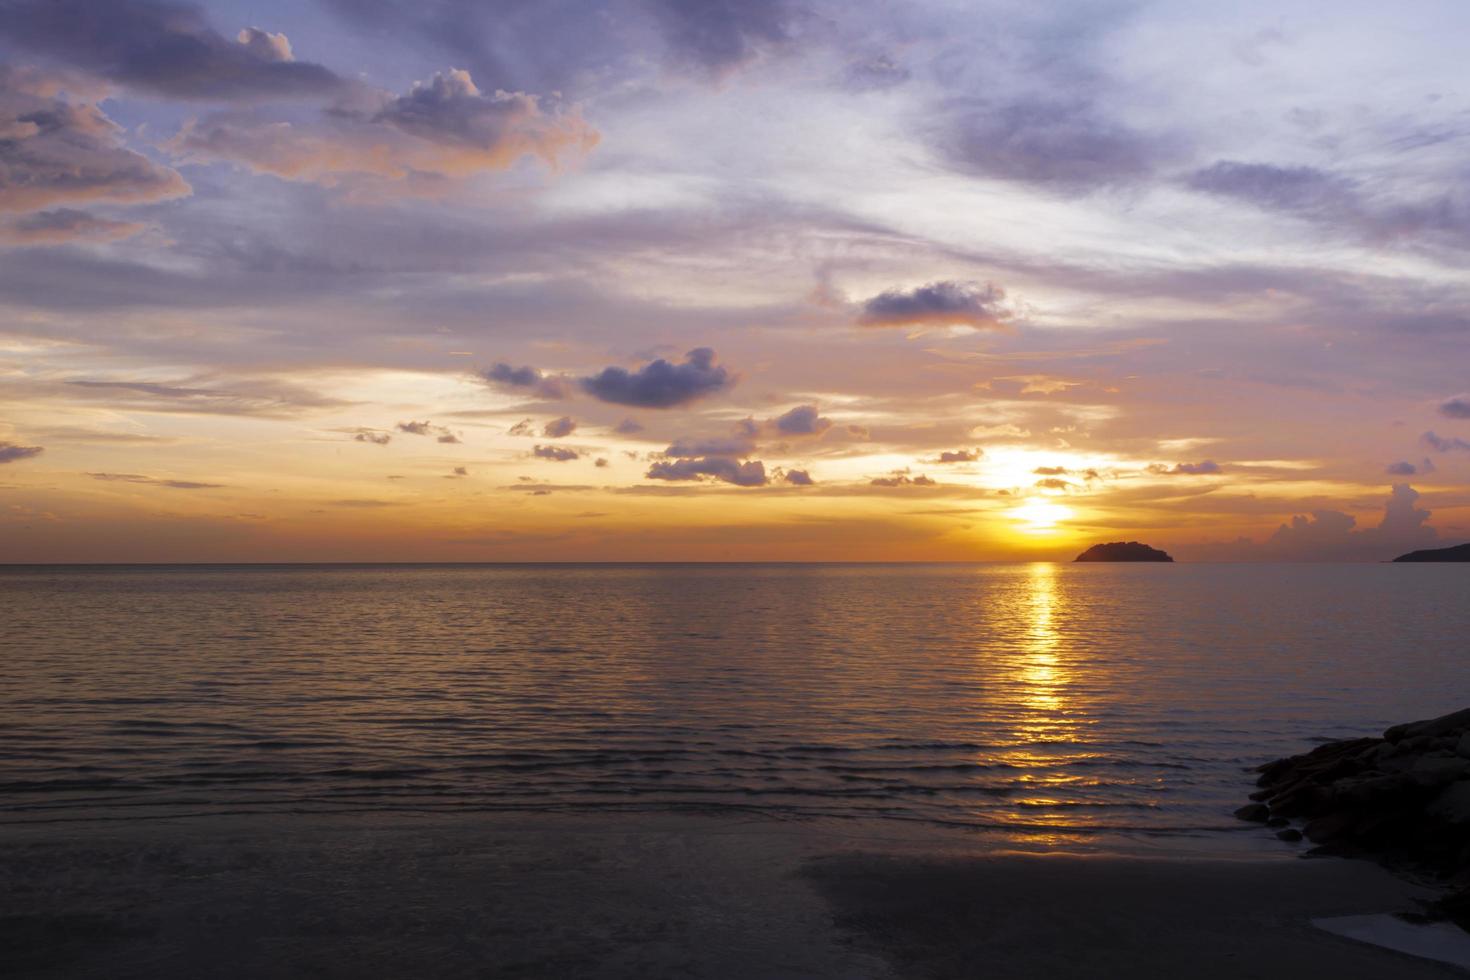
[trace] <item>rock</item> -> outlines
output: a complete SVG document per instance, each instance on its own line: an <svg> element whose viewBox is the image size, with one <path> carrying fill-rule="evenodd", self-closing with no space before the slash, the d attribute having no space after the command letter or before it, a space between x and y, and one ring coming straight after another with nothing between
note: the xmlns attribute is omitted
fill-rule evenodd
<svg viewBox="0 0 1470 980"><path fill-rule="evenodd" d="M1441 786L1470 776L1470 761L1456 757L1421 757L1409 771L1409 778L1417 785L1427 787Z"/></svg>
<svg viewBox="0 0 1470 980"><path fill-rule="evenodd" d="M1457 826L1470 824L1470 782L1462 780L1445 787L1426 808L1427 814Z"/></svg>
<svg viewBox="0 0 1470 980"><path fill-rule="evenodd" d="M1138 542L1113 542L1094 545L1075 558L1074 562L1170 562L1174 561L1166 552Z"/></svg>
<svg viewBox="0 0 1470 980"><path fill-rule="evenodd" d="M1266 821L1267 826L1273 828L1278 828L1288 826L1289 822L1286 818L1280 817L1272 817Z"/></svg>
<svg viewBox="0 0 1470 980"><path fill-rule="evenodd" d="M1391 727L1385 731L1384 737L1391 742L1398 742L1406 738L1416 736L1437 736L1470 730L1470 709L1465 709L1440 717Z"/></svg>
<svg viewBox="0 0 1470 980"><path fill-rule="evenodd" d="M1455 748L1455 753L1462 757L1470 758L1470 732L1467 732L1460 736Z"/></svg>
<svg viewBox="0 0 1470 980"><path fill-rule="evenodd" d="M1414 551L1397 557L1392 561L1396 563L1413 562L1470 562L1470 543L1438 549L1427 549Z"/></svg>
<svg viewBox="0 0 1470 980"><path fill-rule="evenodd" d="M1270 808L1263 803L1252 803L1241 807L1234 811L1234 816L1240 820L1265 823L1270 816Z"/></svg>
<svg viewBox="0 0 1470 980"><path fill-rule="evenodd" d="M1294 828L1288 828L1277 831L1275 836L1280 840L1287 842L1298 842L1303 839L1303 835L1301 831Z"/></svg>

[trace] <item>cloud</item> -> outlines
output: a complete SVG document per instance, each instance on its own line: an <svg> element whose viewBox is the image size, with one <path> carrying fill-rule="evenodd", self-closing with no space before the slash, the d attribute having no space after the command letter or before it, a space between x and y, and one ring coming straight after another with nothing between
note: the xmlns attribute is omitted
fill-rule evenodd
<svg viewBox="0 0 1470 980"><path fill-rule="evenodd" d="M477 375L489 384L505 389L527 389L542 398L552 400L562 399L568 394L566 384L562 378L549 376L534 368L527 366L516 368L504 362L497 362L489 368L480 370Z"/></svg>
<svg viewBox="0 0 1470 980"><path fill-rule="evenodd" d="M610 464L608 459L600 457L595 459L594 464L597 468L607 468Z"/></svg>
<svg viewBox="0 0 1470 980"><path fill-rule="evenodd" d="M124 482L158 486L175 489L191 490L224 488L222 484L156 478L137 474L92 472L87 474L94 479L109 482Z"/></svg>
<svg viewBox="0 0 1470 980"><path fill-rule="evenodd" d="M1084 101L1035 101L998 105L976 102L960 103L943 124L937 145L948 161L959 170L984 177L1033 184L1059 191L1080 192L1105 186L1133 182L1150 175L1167 144L1163 138L1139 132L1106 118L1095 106Z"/></svg>
<svg viewBox="0 0 1470 980"><path fill-rule="evenodd" d="M444 478L455 479L464 478L468 476L468 472L466 467L461 466L453 468L452 472Z"/></svg>
<svg viewBox="0 0 1470 980"><path fill-rule="evenodd" d="M1072 489L1072 484L1065 480L1055 477L1050 477L1039 480L1035 483L1035 487L1044 489L1067 490Z"/></svg>
<svg viewBox="0 0 1470 980"><path fill-rule="evenodd" d="M1390 464L1385 468L1385 472L1390 475L1407 476L1412 476L1418 474L1418 468L1412 463L1405 461L1401 461Z"/></svg>
<svg viewBox="0 0 1470 980"><path fill-rule="evenodd" d="M421 436L434 436L437 442L447 444L459 444L461 441L458 436L446 427L434 425L428 421L418 422L412 420L408 422L399 422L396 426L397 430L404 433Z"/></svg>
<svg viewBox="0 0 1470 980"><path fill-rule="evenodd" d="M234 378L228 388L206 387L188 380L176 383L163 382L74 379L65 382L69 394L86 396L133 409L169 413L267 417L295 417L301 410L341 407L349 403L322 394L302 386L269 378Z"/></svg>
<svg viewBox="0 0 1470 980"><path fill-rule="evenodd" d="M616 425L614 429L618 434L629 435L635 434L644 431L644 426L637 421L631 418L625 418Z"/></svg>
<svg viewBox="0 0 1470 980"><path fill-rule="evenodd" d="M1241 201L1265 211L1282 213L1345 230L1373 242L1409 236L1435 235L1453 247L1463 248L1470 244L1470 218L1462 204L1447 194L1418 201L1381 200L1356 180L1309 166L1282 167L1270 164L1223 160L1191 175L1186 182L1192 189Z"/></svg>
<svg viewBox="0 0 1470 980"><path fill-rule="evenodd" d="M939 281L907 290L893 288L874 296L862 304L858 322L871 326L941 326L966 325L981 329L1003 329L1011 314L1004 306L1005 292L997 286L987 283L983 287L973 283Z"/></svg>
<svg viewBox="0 0 1470 980"><path fill-rule="evenodd" d="M0 221L0 244L28 246L56 245L76 241L109 242L131 237L146 228L142 223L116 221L96 217L84 211L69 209L56 209L39 212L8 221Z"/></svg>
<svg viewBox="0 0 1470 980"><path fill-rule="evenodd" d="M1442 402L1438 407L1438 411L1443 417L1454 419L1470 419L1470 395L1459 395Z"/></svg>
<svg viewBox="0 0 1470 980"><path fill-rule="evenodd" d="M23 446L8 442L0 442L0 464L10 463L25 459L32 458L39 455L44 451L44 447L34 446Z"/></svg>
<svg viewBox="0 0 1470 980"><path fill-rule="evenodd" d="M190 194L190 187L177 172L155 163L123 145L123 131L94 104L63 99L58 91L62 82L29 70L15 69L0 65L0 212L32 211L82 201L149 202ZM43 234L48 224L66 223L66 217L36 218L30 231Z"/></svg>
<svg viewBox="0 0 1470 980"><path fill-rule="evenodd" d="M333 185L353 176L398 181L426 175L442 178L466 177L480 172L506 170L523 157L532 156L555 168L563 157L585 155L598 142L598 134L574 111L544 111L537 96L518 92L481 93L466 71L452 70L416 84L405 96L379 95L373 107L338 107L312 124L295 124L245 111L229 111L189 121L165 147L185 162L231 162L285 179Z"/></svg>
<svg viewBox="0 0 1470 980"><path fill-rule="evenodd" d="M1421 437L1421 443L1438 452L1461 451L1470 451L1470 442L1458 437L1442 437L1431 431L1427 431Z"/></svg>
<svg viewBox="0 0 1470 980"><path fill-rule="evenodd" d="M727 72L752 60L761 53L789 41L788 27L794 7L785 0L648 0L663 28L665 40L676 60L717 75Z"/></svg>
<svg viewBox="0 0 1470 980"><path fill-rule="evenodd" d="M798 406L777 417L773 422L775 429L783 434L795 436L812 435L820 435L832 426L831 420L820 416L816 404Z"/></svg>
<svg viewBox="0 0 1470 980"><path fill-rule="evenodd" d="M1431 512L1418 506L1420 494L1407 484L1394 484L1383 509L1383 515L1377 527L1358 529L1353 515L1329 509L1314 510L1310 515L1297 515L1277 529L1269 539L1258 544L1245 540L1208 547L1200 551L1207 557L1240 560L1323 561L1384 561L1404 552L1432 545L1438 538L1437 530L1427 524Z"/></svg>
<svg viewBox="0 0 1470 980"><path fill-rule="evenodd" d="M687 481L711 477L720 481L744 487L765 486L769 481L762 461L742 462L733 457L723 456L707 456L703 457L656 461L650 467L645 476L650 479L669 481Z"/></svg>
<svg viewBox="0 0 1470 980"><path fill-rule="evenodd" d="M1234 198L1268 210L1320 213L1353 205L1355 195L1349 182L1312 167L1281 167L1265 164L1222 160L1189 176L1186 182L1192 189L1215 195Z"/></svg>
<svg viewBox="0 0 1470 980"><path fill-rule="evenodd" d="M564 416L547 423L543 426L542 435L548 438L561 438L571 434L577 429L577 422L569 417Z"/></svg>
<svg viewBox="0 0 1470 980"><path fill-rule="evenodd" d="M657 84L670 71L715 82L795 43L795 26L804 16L806 4L797 0L601 0L597 2L548 3L544 0L435 0L431 4L409 0L324 0L352 28L387 38L411 35L447 53L499 87L528 85L547 90L634 83L633 87Z"/></svg>
<svg viewBox="0 0 1470 980"><path fill-rule="evenodd" d="M978 449L973 450L961 449L950 451L942 451L936 459L931 461L939 464L964 463L977 461L983 456L983 452Z"/></svg>
<svg viewBox="0 0 1470 980"><path fill-rule="evenodd" d="M1033 474L1043 476L1060 476L1068 474L1068 469L1061 466L1040 466L1032 470Z"/></svg>
<svg viewBox="0 0 1470 980"><path fill-rule="evenodd" d="M543 445L537 444L533 450L533 456L538 458L561 462L575 460L581 457L581 453L575 450L559 446Z"/></svg>
<svg viewBox="0 0 1470 980"><path fill-rule="evenodd" d="M911 479L906 473L896 472L891 476L887 477L875 478L870 481L870 486L889 488L907 486L937 486L937 482L922 474Z"/></svg>
<svg viewBox="0 0 1470 980"><path fill-rule="evenodd" d="M355 432L352 439L355 441L379 445L386 445L391 442L392 437L389 433L366 429L360 429Z"/></svg>
<svg viewBox="0 0 1470 980"><path fill-rule="evenodd" d="M514 436L534 437L534 427L532 419L526 418L516 423L507 430L507 434Z"/></svg>
<svg viewBox="0 0 1470 980"><path fill-rule="evenodd" d="M1212 460L1204 460L1199 462L1189 463L1177 463L1171 468L1164 464L1152 464L1146 468L1149 472L1162 475L1166 474L1181 475L1212 475L1219 474L1223 471L1219 464Z"/></svg>
<svg viewBox="0 0 1470 980"><path fill-rule="evenodd" d="M716 353L711 348L697 348L688 352L686 362L675 364L659 358L634 371L618 367L608 367L595 376L580 379L581 387L594 397L609 403L649 408L670 408L694 401L729 387L736 379L722 366L715 366Z"/></svg>
<svg viewBox="0 0 1470 980"><path fill-rule="evenodd" d="M203 100L277 98L320 94L338 88L343 82L322 65L294 61L287 38L248 27L232 41L211 28L197 5L153 0L6 0L0 11L0 35L33 54L43 54L127 87L174 98Z"/></svg>
<svg viewBox="0 0 1470 980"><path fill-rule="evenodd" d="M664 451L664 455L679 458L688 458L706 456L745 456L753 450L754 444L750 439L740 435L692 440L681 440L672 444Z"/></svg>

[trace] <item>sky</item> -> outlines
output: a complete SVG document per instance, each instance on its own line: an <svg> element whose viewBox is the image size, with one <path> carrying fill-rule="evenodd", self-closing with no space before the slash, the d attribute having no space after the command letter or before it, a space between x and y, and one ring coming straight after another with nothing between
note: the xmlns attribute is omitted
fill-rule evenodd
<svg viewBox="0 0 1470 980"><path fill-rule="evenodd" d="M0 561L1053 560L1106 540L1142 540L1187 561L1365 561L1470 539L1470 84L1463 54L1470 7L1456 0L1399 6L1362 2L829 2L821 0L220 0L0 0Z"/></svg>

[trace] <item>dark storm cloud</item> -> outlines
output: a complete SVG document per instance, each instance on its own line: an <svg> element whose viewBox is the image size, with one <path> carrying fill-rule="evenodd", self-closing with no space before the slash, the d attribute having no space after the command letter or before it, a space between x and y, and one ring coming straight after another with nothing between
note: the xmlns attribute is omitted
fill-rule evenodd
<svg viewBox="0 0 1470 980"><path fill-rule="evenodd" d="M577 428L577 422L569 417L564 416L547 423L543 426L542 435L548 438L562 438L573 433Z"/></svg>
<svg viewBox="0 0 1470 980"><path fill-rule="evenodd" d="M765 486L769 481L762 461L742 461L730 456L708 456L702 457L655 461L645 474L646 478L667 481L689 481L709 477L722 482L744 487Z"/></svg>
<svg viewBox="0 0 1470 980"><path fill-rule="evenodd" d="M36 72L0 66L0 211L31 211L71 202L101 200L128 203L153 201L188 194L190 188L178 174L123 146L123 131L94 105L62 98L56 93L59 83Z"/></svg>
<svg viewBox="0 0 1470 980"><path fill-rule="evenodd" d="M84 211L64 208L39 212L8 221L0 221L0 244L7 245L36 246L54 245L77 241L107 242L129 237L143 230L145 226L139 223L110 220L96 217Z"/></svg>
<svg viewBox="0 0 1470 980"><path fill-rule="evenodd" d="M0 36L32 54L44 55L132 88L175 98L200 99L273 98L324 93L341 85L341 79L321 65L294 61L286 38L248 27L231 40L214 31L197 5L149 0L0 0Z"/></svg>
<svg viewBox="0 0 1470 980"><path fill-rule="evenodd" d="M1470 419L1470 395L1459 395L1446 400L1439 405L1437 411L1444 417L1454 419Z"/></svg>
<svg viewBox="0 0 1470 980"><path fill-rule="evenodd" d="M885 291L862 303L859 322L873 326L951 325L964 324L980 328L1000 328L1010 315L1004 304L1005 292L995 285L940 281L906 290L896 288Z"/></svg>
<svg viewBox="0 0 1470 980"><path fill-rule="evenodd" d="M831 420L821 416L815 404L796 406L772 421L776 430L783 434L796 436L805 435L820 435L832 426Z"/></svg>
<svg viewBox="0 0 1470 980"><path fill-rule="evenodd" d="M86 474L94 479L107 482L123 482L159 486L167 488L188 490L211 489L222 488L226 485L192 481L161 479L138 474L95 472Z"/></svg>
<svg viewBox="0 0 1470 980"><path fill-rule="evenodd" d="M0 464L5 464L35 457L43 452L45 448L38 446L23 446L8 442L0 442Z"/></svg>
<svg viewBox="0 0 1470 980"><path fill-rule="evenodd" d="M545 375L534 367L526 366L516 368L504 362L498 362L489 367L478 372L479 377L486 382L503 389L525 389L544 399L552 400L564 398L567 394L567 387L562 378Z"/></svg>
<svg viewBox="0 0 1470 980"><path fill-rule="evenodd" d="M1165 140L1129 128L1104 116L1095 106L1085 102L1027 101L1004 105L960 103L952 111L938 140L942 152L954 168L979 176L1033 184L1060 191L1081 192L1107 186L1134 182L1149 176L1168 147Z"/></svg>
<svg viewBox="0 0 1470 980"><path fill-rule="evenodd" d="M686 362L675 364L661 358L653 361L634 371L618 367L607 367L597 375L581 379L580 383L583 389L600 400L611 403L649 408L668 408L686 404L726 388L736 381L723 366L715 366L716 353L711 348L696 348L688 353Z"/></svg>
<svg viewBox="0 0 1470 980"><path fill-rule="evenodd" d="M533 456L543 459L560 462L570 461L578 459L582 455L578 451L565 447L537 444L533 450Z"/></svg>

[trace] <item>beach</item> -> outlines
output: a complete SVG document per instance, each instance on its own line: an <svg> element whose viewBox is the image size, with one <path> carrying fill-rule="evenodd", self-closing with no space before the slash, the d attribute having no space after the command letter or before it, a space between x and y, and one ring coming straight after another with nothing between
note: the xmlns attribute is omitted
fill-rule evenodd
<svg viewBox="0 0 1470 980"><path fill-rule="evenodd" d="M227 817L6 828L0 836L0 922L11 976L28 978L481 977L543 976L744 978L1059 977L1119 976L1425 978L1463 975L1454 969L1329 934L1310 923L1315 918L1410 910L1428 893L1363 862L1262 857L1215 859L1167 854L1021 852L971 834L860 821L800 821L671 814L628 816L380 814L262 818Z"/></svg>

